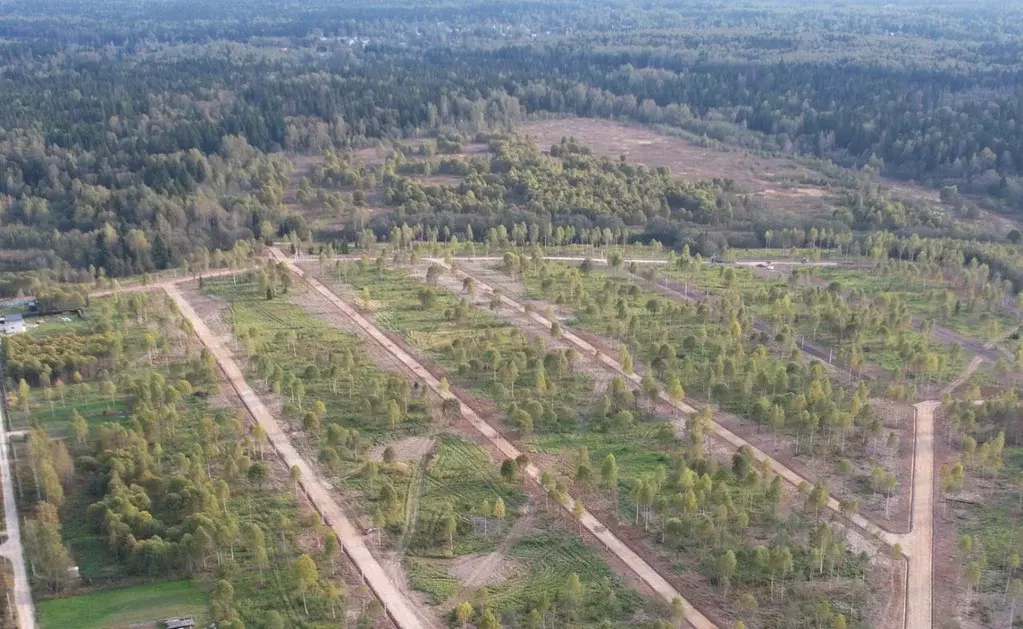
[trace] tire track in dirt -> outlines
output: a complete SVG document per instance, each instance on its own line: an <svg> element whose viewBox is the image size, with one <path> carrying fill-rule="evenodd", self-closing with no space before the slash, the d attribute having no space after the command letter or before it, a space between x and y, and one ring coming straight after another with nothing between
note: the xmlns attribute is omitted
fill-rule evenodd
<svg viewBox="0 0 1023 629"><path fill-rule="evenodd" d="M960 375L946 386L942 391L943 396L944 395L950 394L956 389L966 382L985 359L981 356L978 355L973 357L969 363Z"/></svg>

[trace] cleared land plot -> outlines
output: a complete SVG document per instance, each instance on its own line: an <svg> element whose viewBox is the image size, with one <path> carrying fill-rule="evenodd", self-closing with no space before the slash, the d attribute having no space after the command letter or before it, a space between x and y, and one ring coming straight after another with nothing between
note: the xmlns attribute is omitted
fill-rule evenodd
<svg viewBox="0 0 1023 629"><path fill-rule="evenodd" d="M616 158L624 154L630 163L638 163L653 167L667 167L673 174L690 180L722 178L733 179L743 188L760 197L773 208L800 214L819 214L827 211L829 193L822 187L826 180L823 176L791 160L759 157L740 151L728 151L700 146L682 138L663 135L646 128L597 119L575 119L571 118L528 123L521 126L520 132L534 139L545 150L563 137L572 136L599 155ZM820 186L795 184L802 181L816 181Z"/></svg>
<svg viewBox="0 0 1023 629"><path fill-rule="evenodd" d="M553 360L540 385L536 368L526 361L524 370L511 370L506 359L491 361L494 357L514 356L519 352L507 343L522 334L501 334L504 345L496 352L468 341L481 328L506 329L508 324L498 325L494 316L468 302L460 303L452 292L439 292L399 271L381 271L367 264L359 271L354 263L345 270L331 269L336 276L347 278L347 295L362 295L357 302L393 333L400 333L409 344L432 355L446 370L451 382L470 389L481 402L493 404L496 409L532 408L538 386L552 397L553 412L515 413L504 429L528 427L536 436L521 439L535 463L549 470L576 494L583 487L578 469L585 466L584 476L590 479L602 462L592 453L611 454L617 444L629 444L636 452L621 451L618 502L608 490L583 493L588 507L617 514L620 522L633 522L641 511L643 524L628 528L637 536L632 542L652 550L646 535L661 535L639 532L651 520L653 530L660 529L664 521L638 503L632 490L667 470L689 469L671 456L681 450L671 423L653 419L633 401L626 404L634 410L622 416L614 405L625 404L616 393L603 414L589 404L560 406L556 399L572 389L563 378L568 375L585 380L584 374L556 369ZM715 571L706 548L694 542L698 534L689 530L678 538L655 550L658 562L676 569L689 597L697 591L702 601L721 594L705 590ZM782 518L768 503L772 500L761 484L750 510L740 519L747 524L730 539L771 540L778 529L787 528L786 541L800 538L808 529L796 518ZM863 569L851 555L839 580L849 579L862 584ZM714 465L722 492L729 491L731 473ZM525 334L525 347L543 342L540 337ZM443 340L447 328L457 328L459 336ZM742 584L753 591L764 586L754 580ZM690 463L701 469L709 463L695 458ZM861 590L853 595L865 599L874 595ZM546 384L547 378L556 373L553 389ZM601 515L602 522L614 522L616 517ZM492 343L498 341L496 334L483 336ZM710 605L728 607L717 599ZM733 504L749 500L735 496ZM643 455L641 450L652 450L657 454ZM761 590L757 600L769 598ZM680 520L680 531L688 526ZM599 402L600 394L589 396ZM780 482L775 495L780 499ZM852 591L845 587L843 598ZM795 556L805 556L800 548ZM592 381L585 385L592 392ZM437 279L447 285L446 277Z"/></svg>
<svg viewBox="0 0 1023 629"><path fill-rule="evenodd" d="M904 293L880 289L881 280L870 282L872 271L831 267L798 267L798 280L780 273L764 274L762 269L731 265L690 264L684 269L667 269L659 282L677 294L688 295L692 302L709 295L717 299L740 296L744 305L759 318L758 326L772 335L788 329L805 352L842 367L849 375L869 377L882 384L890 381L889 373L898 373L899 377L923 385L942 384L955 378L966 364L958 343L943 340L936 331L927 339L915 329L913 304L926 302L925 298L910 289ZM914 362L913 357L934 352L938 358L937 367L924 373L923 363ZM845 280L832 285L832 277L861 278L862 282L846 285Z"/></svg>
<svg viewBox="0 0 1023 629"><path fill-rule="evenodd" d="M909 273L907 268L893 272L889 269L850 269L838 267L821 267L816 273L822 282L838 282L844 292L871 298L886 295L896 295L912 316L921 320L930 320L959 334L981 341L995 339L1001 334L1020 324L1019 318L1001 308L998 303L993 303L991 308L986 307L984 298L978 294L971 300L966 290L954 288L942 278L927 275L922 272L918 274Z"/></svg>
<svg viewBox="0 0 1023 629"><path fill-rule="evenodd" d="M386 420L361 411L361 403L349 401L348 384L342 380L335 394L323 368L310 377L309 363L316 364L323 352L337 352L346 345L351 349L357 339L318 320L315 314L283 299L266 300L249 282L220 281L206 283L206 291L232 298L232 317L237 329L262 328L261 338L277 338L271 332L279 320L289 321L289 330L297 330L295 339L264 345L260 353L284 365L307 385L307 396L322 397L330 409L324 419L325 424L359 425L361 431L381 445L394 436L395 464L379 466L378 491L387 483L395 495L393 500L375 499L361 470L339 480L349 494L362 493L362 498L354 501L368 515L378 508L386 521L381 536L400 555L411 587L424 593L428 601L447 608L463 599L450 600L467 585L450 572L459 558L495 553L494 572L503 572L502 565L528 566L525 570L511 569L492 582L491 605L499 613L527 614L540 603L540 593L547 590L537 585L536 573L560 581L552 586L556 591L573 572L579 575L584 600L579 619L585 626L597 626L602 618L636 627L633 619L650 617L657 612L637 593L618 581L606 582L611 572L599 555L564 533L556 522L537 519L524 528L516 524L527 502L518 484L501 478L494 463L482 448L461 437L440 433L421 474L416 461L399 461L399 446L412 441L402 427L414 423L410 417L389 428ZM552 553L541 566L519 561L515 555L522 541L534 537L554 540L552 548L580 548L579 553ZM365 375L371 369L361 349L352 357ZM315 301L293 295L302 289L294 286L291 298L315 310ZM354 416L337 419L334 407L356 409ZM473 580L488 581L487 575L472 573ZM494 510L500 500L504 516ZM362 397L357 383L354 399ZM255 373L252 382L262 379ZM474 587L464 597L471 597Z"/></svg>
<svg viewBox="0 0 1023 629"><path fill-rule="evenodd" d="M202 627L207 605L206 596L190 581L177 581L165 583L144 585L127 588L90 593L70 598L46 600L38 603L37 608L40 624L43 629L127 629L135 624L177 616L193 616Z"/></svg>
<svg viewBox="0 0 1023 629"><path fill-rule="evenodd" d="M704 401L708 394L704 373L712 369L709 365L694 370L693 360L706 361L702 353L715 345L714 335L728 325L717 320L719 309L712 300L700 304L705 314L693 316L694 305L686 303L683 314L672 312L668 300L640 287L637 278L595 270L580 275L580 284L575 286L569 266L549 260L542 271L527 270L520 283L500 274L500 266L472 265L463 268L475 274L481 267L507 294L528 296L537 313L549 307L560 312L575 331L585 334L589 342L599 344L608 355L615 355L624 340L629 348L648 363L661 365L654 370L662 380L669 364L660 353L659 344L668 340L681 349L678 374L692 404L695 397ZM898 415L880 411L876 436L867 439L865 421L848 427L840 441L834 425L820 424L828 438L817 441L817 449L810 447L806 435L790 410L783 425L771 430L757 406L741 393L741 387L715 387L714 398L721 411L716 420L803 476L828 482L829 487L856 496L867 515L896 530L908 524L908 485L902 481L889 500L870 488L870 476L873 466L897 471L900 478L907 478L909 461L909 436L911 426ZM761 366L788 360L789 351L771 339L759 338L750 347L763 343L772 358ZM757 282L746 268L714 265L692 265L713 280L720 270L735 270L747 275L751 283ZM618 306L599 308L597 303L627 305L639 322L624 329ZM904 435L889 447L882 445L889 430ZM773 391L751 382L752 388L772 399ZM587 291L586 306L571 305L577 303L581 290ZM614 298L600 297L607 286L614 286ZM704 339L704 347L684 340ZM651 311L650 301L662 304ZM848 448L839 448L839 441L850 444Z"/></svg>
<svg viewBox="0 0 1023 629"><path fill-rule="evenodd" d="M530 122L519 126L519 132L534 138L544 149L564 138L571 135L598 154L616 159L624 153L629 161L654 167L665 166L678 176L690 179L729 178L764 201L770 209L801 215L827 213L832 195L826 186L834 179L792 159L756 156L740 149L729 150L704 147L682 138L662 134L650 129L601 119L567 118ZM951 207L941 203L937 191L910 183L886 179L878 179L898 198L927 203L942 211L951 211ZM1010 230L1016 222L982 211L982 220L994 223L999 229Z"/></svg>

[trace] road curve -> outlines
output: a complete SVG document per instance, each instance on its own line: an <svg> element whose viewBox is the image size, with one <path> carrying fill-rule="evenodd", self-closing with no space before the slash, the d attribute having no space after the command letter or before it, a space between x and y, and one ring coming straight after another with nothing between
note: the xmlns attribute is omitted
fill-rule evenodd
<svg viewBox="0 0 1023 629"><path fill-rule="evenodd" d="M336 502L315 468L307 464L294 447L274 417L247 383L240 369L224 345L196 313L173 282L161 286L176 304L181 314L190 322L197 337L211 352L254 419L263 427L268 441L288 467L298 466L301 471L300 485L327 525L337 534L343 548L399 629L421 629L432 627L433 623L417 615L365 544L361 535Z"/></svg>
<svg viewBox="0 0 1023 629"><path fill-rule="evenodd" d="M671 601L677 597L683 602L687 622L697 629L717 629L716 625L690 603L665 579L652 567L589 512L585 510L579 522L608 549L632 569L639 578L667 601ZM440 382L412 356L386 336L380 329L316 279L308 276L279 250L271 249L271 255L286 263L293 273L305 279L311 287L352 320L369 336L397 359L440 397L447 399L458 399L452 392L441 390ZM467 405L460 403L462 416L493 444L505 457L515 459L522 453ZM536 482L540 483L541 471L531 463L525 469L526 474ZM570 496L564 507L570 514L574 503Z"/></svg>
<svg viewBox="0 0 1023 629"><path fill-rule="evenodd" d="M7 540L0 547L0 556L4 557L12 564L14 576L14 602L17 612L18 629L35 629L35 610L28 578L21 539L19 518L13 486L12 473L9 458L9 442L5 416L2 403L0 403L0 468L2 468L2 489Z"/></svg>
<svg viewBox="0 0 1023 629"><path fill-rule="evenodd" d="M982 356L978 355L973 357L963 371L958 377L943 388L942 393L943 395L950 394L967 381L985 359Z"/></svg>

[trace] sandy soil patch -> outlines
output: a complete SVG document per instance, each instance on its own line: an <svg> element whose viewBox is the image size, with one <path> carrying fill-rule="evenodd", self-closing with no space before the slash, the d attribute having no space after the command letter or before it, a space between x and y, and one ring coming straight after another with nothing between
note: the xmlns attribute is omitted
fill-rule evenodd
<svg viewBox="0 0 1023 629"><path fill-rule="evenodd" d="M417 436L386 444L382 444L375 447L371 450L371 458L382 461L384 452L387 447L393 448L395 455L395 460L400 461L416 461L421 459L425 456L433 449L435 442L433 438L421 436Z"/></svg>
<svg viewBox="0 0 1023 629"><path fill-rule="evenodd" d="M473 587L490 586L498 584L504 581L519 569L518 564L513 560L503 556L473 554L457 558L451 564L448 569L448 575L457 579Z"/></svg>

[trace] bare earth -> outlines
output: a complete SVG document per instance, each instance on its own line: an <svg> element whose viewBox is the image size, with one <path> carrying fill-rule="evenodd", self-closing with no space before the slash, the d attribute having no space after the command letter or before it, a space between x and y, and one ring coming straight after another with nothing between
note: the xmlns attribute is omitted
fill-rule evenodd
<svg viewBox="0 0 1023 629"><path fill-rule="evenodd" d="M463 581L470 587L490 586L498 584L506 580L516 569L515 562L503 557L496 561L491 561L491 556L476 554L457 558L448 569L448 575Z"/></svg>
<svg viewBox="0 0 1023 629"><path fill-rule="evenodd" d="M730 151L699 146L682 138L664 135L647 128L598 119L571 118L527 123L520 127L520 132L535 140L545 151L565 136L571 136L601 156L616 158L624 154L628 161L654 167L666 167L675 175L692 180L720 178L734 180L743 189L761 198L774 209L797 213L823 213L827 207L822 201L831 194L824 189L807 185L790 185L782 181L820 178L819 174L791 160L760 157L738 150Z"/></svg>
<svg viewBox="0 0 1023 629"><path fill-rule="evenodd" d="M912 532L904 537L902 543L903 551L912 561L908 581L907 614L907 627L932 627L932 566L934 462L934 412L941 402L935 401L925 401L914 406L917 410L913 488L913 511Z"/></svg>
<svg viewBox="0 0 1023 629"><path fill-rule="evenodd" d="M382 460L385 449L389 446L393 448L395 453L395 460L400 461L418 461L431 451L435 443L434 439L422 436L414 436L388 444L382 444L375 447L371 452L371 457L377 460Z"/></svg>

